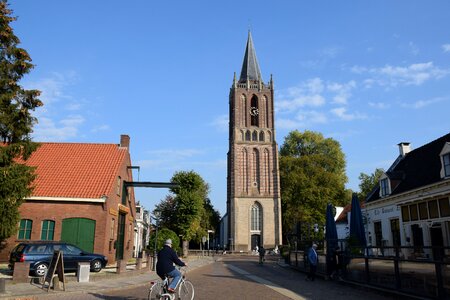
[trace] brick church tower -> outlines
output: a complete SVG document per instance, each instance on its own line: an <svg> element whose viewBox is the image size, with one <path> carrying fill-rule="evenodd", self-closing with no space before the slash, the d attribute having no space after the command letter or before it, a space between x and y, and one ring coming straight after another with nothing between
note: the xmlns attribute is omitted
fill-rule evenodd
<svg viewBox="0 0 450 300"><path fill-rule="evenodd" d="M237 81L235 73L229 97L229 151L227 155L227 204L228 226L228 243L231 250L236 251L248 251L262 244L266 248L271 248L282 243L280 190L279 183L278 148L275 138L274 113L274 94L272 77L268 83L263 82L251 36L249 30L247 43L240 77Z"/></svg>

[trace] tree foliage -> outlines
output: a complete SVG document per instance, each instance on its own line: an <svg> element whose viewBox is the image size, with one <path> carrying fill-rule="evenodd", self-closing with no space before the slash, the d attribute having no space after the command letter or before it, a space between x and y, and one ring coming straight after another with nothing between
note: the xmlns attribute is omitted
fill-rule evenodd
<svg viewBox="0 0 450 300"><path fill-rule="evenodd" d="M179 236L173 231L167 228L162 228L158 230L156 245L156 251L157 251L161 250L164 244L167 239L171 239L172 241L172 247L175 251L179 252L180 250L180 245ZM147 247L147 250L154 252L155 248L156 230L150 237L149 243Z"/></svg>
<svg viewBox="0 0 450 300"><path fill-rule="evenodd" d="M37 90L26 90L19 84L24 75L30 72L33 67L30 56L25 49L19 47L20 40L14 33L10 23L16 20L8 6L7 0L0 0L0 141L1 145L0 152L0 242L16 232L19 219L18 209L24 198L32 193L32 183L35 177L34 169L23 164L27 160L38 145L32 142L30 136L33 125L38 121L30 113L43 104L38 98L41 93Z"/></svg>
<svg viewBox="0 0 450 300"><path fill-rule="evenodd" d="M175 196L175 211L176 221L175 225L178 233L183 235L183 239L188 241L191 240L197 236L197 232L201 229L200 223L204 208L204 202L209 192L209 188L200 175L192 171L181 171L175 173L171 180L172 183L178 184L178 187L170 189Z"/></svg>
<svg viewBox="0 0 450 300"><path fill-rule="evenodd" d="M364 173L360 173L359 177L357 178L361 181L359 185L360 191L358 194L358 198L363 201L364 201L371 192L377 185L379 181L381 176L384 174L384 170L381 168L377 168L372 174L368 175Z"/></svg>
<svg viewBox="0 0 450 300"><path fill-rule="evenodd" d="M159 226L170 229L178 234L183 236L183 240L188 241L200 242L202 237L207 235L207 230L216 230L220 221L220 214L213 206L208 196L209 190L208 184L203 180L201 176L193 171L180 171L175 173L171 180L172 183L175 183L179 186L171 189L171 194L167 195L166 198L156 205L154 212L159 215Z"/></svg>
<svg viewBox="0 0 450 300"><path fill-rule="evenodd" d="M344 154L339 143L331 138L324 138L321 133L306 131L302 133L296 130L289 133L286 137L284 143L280 149L280 176L283 222L285 234L298 223L307 224L324 224L327 203L335 205L342 205L349 201L349 193L344 189L347 178L345 172L346 163Z"/></svg>

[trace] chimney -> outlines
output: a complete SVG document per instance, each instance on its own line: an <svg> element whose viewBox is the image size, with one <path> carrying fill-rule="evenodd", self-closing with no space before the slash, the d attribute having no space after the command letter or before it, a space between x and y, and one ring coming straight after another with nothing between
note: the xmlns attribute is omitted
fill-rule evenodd
<svg viewBox="0 0 450 300"><path fill-rule="evenodd" d="M399 148L400 156L403 157L411 151L410 143L408 142L402 142L398 144Z"/></svg>
<svg viewBox="0 0 450 300"><path fill-rule="evenodd" d="M121 135L120 138L120 147L123 147L129 149L130 141L130 137L127 135Z"/></svg>

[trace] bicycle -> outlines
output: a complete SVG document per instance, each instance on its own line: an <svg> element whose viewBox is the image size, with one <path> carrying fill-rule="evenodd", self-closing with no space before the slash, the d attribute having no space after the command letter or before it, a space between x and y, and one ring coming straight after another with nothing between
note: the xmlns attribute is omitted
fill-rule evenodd
<svg viewBox="0 0 450 300"><path fill-rule="evenodd" d="M165 276L164 281L159 279L151 282L151 286L149 290L148 299L151 300L173 300L177 299L184 300L194 300L194 289L193 285L190 281L186 280L186 270L180 267L177 269L179 269L182 274L182 276L176 288L175 289L176 293L168 293L169 280L169 276Z"/></svg>

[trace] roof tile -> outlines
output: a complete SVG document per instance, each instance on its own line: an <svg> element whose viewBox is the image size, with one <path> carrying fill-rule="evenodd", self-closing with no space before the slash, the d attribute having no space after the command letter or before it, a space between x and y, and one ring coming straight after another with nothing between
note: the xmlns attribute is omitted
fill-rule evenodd
<svg viewBox="0 0 450 300"><path fill-rule="evenodd" d="M103 195L108 195L119 173L119 169L126 157L127 152L127 148L120 147L116 144L61 143L41 143L41 145L26 162L27 165L37 167L36 171L37 177L34 183L35 188L31 196L52 197L77 198L99 198Z"/></svg>

